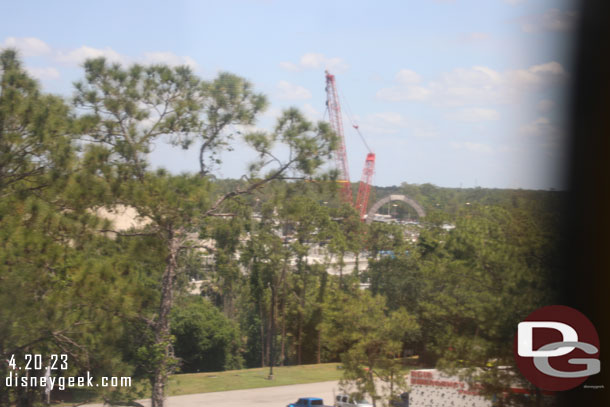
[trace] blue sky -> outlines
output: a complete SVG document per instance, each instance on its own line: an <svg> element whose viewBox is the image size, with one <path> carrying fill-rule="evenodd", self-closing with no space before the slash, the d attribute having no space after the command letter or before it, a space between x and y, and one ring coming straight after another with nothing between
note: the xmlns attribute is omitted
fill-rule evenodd
<svg viewBox="0 0 610 407"><path fill-rule="evenodd" d="M40 80L43 90L71 97L73 82L81 78L84 58L100 56L123 63L147 63L188 64L202 77L211 79L220 71L229 71L249 79L271 102L269 110L260 117L257 128L270 128L283 108L296 105L313 121L325 117L324 69L328 69L336 75L344 110L350 115L343 120L352 182L359 179L367 151L350 125L356 122L377 156L375 185L429 182L440 186L545 189L562 187L559 175L566 165L563 138L565 126L565 93L571 74L569 49L577 18L575 0L452 0L354 1L175 1L171 3L156 1L110 1L98 2L66 1L28 1L0 3L0 48L18 47L29 72ZM197 170L197 152L183 151L159 144L150 161L176 172ZM241 143L234 152L223 154L224 163L217 171L218 176L237 177L244 173L249 153Z"/></svg>

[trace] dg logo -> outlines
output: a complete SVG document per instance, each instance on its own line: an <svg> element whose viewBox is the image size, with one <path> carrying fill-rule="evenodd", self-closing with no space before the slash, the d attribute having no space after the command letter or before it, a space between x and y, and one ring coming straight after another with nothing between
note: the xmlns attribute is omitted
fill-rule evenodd
<svg viewBox="0 0 610 407"><path fill-rule="evenodd" d="M590 376L599 373L601 368L599 358L599 338L596 330L592 323L580 312L570 307L556 305L541 308L533 312L522 322L518 324L518 328L514 343L514 349L516 364L524 376L534 385L544 390L555 391L569 390L580 385Z"/></svg>

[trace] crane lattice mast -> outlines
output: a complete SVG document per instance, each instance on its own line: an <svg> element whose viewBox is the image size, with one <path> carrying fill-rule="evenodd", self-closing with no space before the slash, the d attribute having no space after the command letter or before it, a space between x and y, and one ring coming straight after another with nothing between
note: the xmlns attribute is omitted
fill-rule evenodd
<svg viewBox="0 0 610 407"><path fill-rule="evenodd" d="M340 104L334 76L325 70L326 76L327 107L329 112L329 118L331 127L338 137L339 143L335 156L336 161L339 174L338 180L341 184L340 195L343 202L351 205L358 211L361 220L365 220L375 164L375 154L371 151L366 142L358 130L358 126L354 125L354 127L358 132L369 152L367 155L361 179L359 186L355 206L353 200L346 151L345 139L344 137Z"/></svg>
<svg viewBox="0 0 610 407"><path fill-rule="evenodd" d="M338 137L338 147L335 153L335 157L338 171L338 180L341 184L340 189L340 197L343 202L352 205L353 201L349 173L343 129L341 110L335 82L335 76L326 71L326 80L327 106L329 114L329 120L332 129Z"/></svg>

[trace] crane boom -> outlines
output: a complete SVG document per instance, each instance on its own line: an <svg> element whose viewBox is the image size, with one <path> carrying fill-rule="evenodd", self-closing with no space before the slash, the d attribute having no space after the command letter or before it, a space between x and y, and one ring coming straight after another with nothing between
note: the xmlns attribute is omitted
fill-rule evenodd
<svg viewBox="0 0 610 407"><path fill-rule="evenodd" d="M326 102L329 113L329 119L331 127L338 137L338 147L335 156L337 167L339 172L337 180L341 183L340 188L340 197L343 202L353 205L352 193L346 152L345 142L343 130L341 110L335 82L335 76L326 71L326 86L327 100Z"/></svg>
<svg viewBox="0 0 610 407"><path fill-rule="evenodd" d="M365 220L375 164L375 154L371 151L359 130L357 126L353 126L358 132L369 152L367 155L361 179L359 186L355 205L354 206L349 174L342 120L341 110L334 76L325 70L326 78L327 107L329 112L329 119L331 127L338 137L338 146L335 157L339 173L340 191L340 196L342 201L349 204L357 210L362 221Z"/></svg>

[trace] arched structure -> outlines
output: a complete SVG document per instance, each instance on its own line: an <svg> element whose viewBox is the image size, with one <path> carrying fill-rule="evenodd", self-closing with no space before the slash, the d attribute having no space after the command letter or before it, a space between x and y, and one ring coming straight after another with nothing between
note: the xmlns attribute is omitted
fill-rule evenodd
<svg viewBox="0 0 610 407"><path fill-rule="evenodd" d="M376 202L371 208L368 212L366 222L370 224L373 220L375 213L385 204L392 201L401 201L406 203L410 206L416 211L419 218L425 217L426 215L424 210L417 202L410 198L405 195L389 195Z"/></svg>

